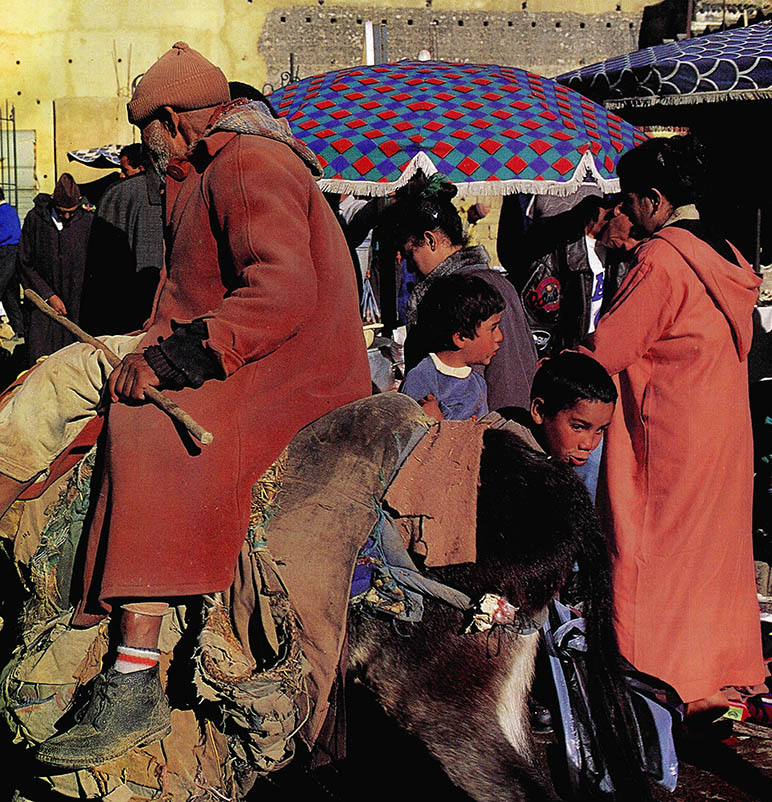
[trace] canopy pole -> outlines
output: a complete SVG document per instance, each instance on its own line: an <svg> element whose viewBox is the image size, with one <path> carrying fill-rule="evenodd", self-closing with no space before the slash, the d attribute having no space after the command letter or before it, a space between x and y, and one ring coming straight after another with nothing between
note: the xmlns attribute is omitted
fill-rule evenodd
<svg viewBox="0 0 772 802"><path fill-rule="evenodd" d="M762 217L762 209L760 204L756 210L756 224L755 247L754 269L757 273L760 272L761 256L761 239Z"/></svg>

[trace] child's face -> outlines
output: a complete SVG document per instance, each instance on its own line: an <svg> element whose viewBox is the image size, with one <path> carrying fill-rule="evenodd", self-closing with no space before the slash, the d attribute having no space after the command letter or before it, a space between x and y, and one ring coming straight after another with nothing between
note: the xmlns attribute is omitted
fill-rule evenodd
<svg viewBox="0 0 772 802"><path fill-rule="evenodd" d="M459 348L457 354L465 365L488 365L498 350L503 337L500 327L502 313L497 313L478 324L474 338L466 338L457 333L453 335L454 344Z"/></svg>
<svg viewBox="0 0 772 802"><path fill-rule="evenodd" d="M579 400L574 406L561 410L552 417L546 416L543 412L543 401L539 398L534 398L531 405L531 415L534 421L540 428L546 451L554 458L574 466L583 465L588 459L590 454L599 444L605 431L609 426L615 405L610 402Z"/></svg>

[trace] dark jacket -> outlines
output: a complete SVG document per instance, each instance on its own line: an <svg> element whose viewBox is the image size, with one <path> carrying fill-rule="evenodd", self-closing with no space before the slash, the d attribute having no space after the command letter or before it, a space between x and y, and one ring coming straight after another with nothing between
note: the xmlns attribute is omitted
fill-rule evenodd
<svg viewBox="0 0 772 802"><path fill-rule="evenodd" d="M52 218L52 202L50 194L42 193L36 196L33 207L26 215L22 229L17 259L19 275L23 286L34 290L45 300L56 294L66 306L68 319L79 323L81 299L88 241L94 217L93 207L84 205L79 208L59 232ZM60 325L33 308L29 312L27 336L30 363L69 344L75 339Z"/></svg>
<svg viewBox="0 0 772 802"><path fill-rule="evenodd" d="M504 273L490 268L488 253L482 245L462 248L450 256L421 282L422 291L416 289L421 295L436 278L455 273L460 273L478 276L500 292L506 303L500 325L503 338L498 351L483 372L488 392L488 405L491 410L512 406L528 407L530 402L530 386L536 370L536 353L520 300L517 293ZM418 322L410 328L405 345L405 366L408 371L428 354L427 335Z"/></svg>
<svg viewBox="0 0 772 802"><path fill-rule="evenodd" d="M555 354L566 348L572 348L587 335L589 329L593 279L584 232L571 239L560 242L548 252L540 256L520 275L528 275L520 290L524 311L535 340L539 357ZM601 315L606 310L630 266L619 253L602 248L600 255L605 267Z"/></svg>
<svg viewBox="0 0 772 802"><path fill-rule="evenodd" d="M164 264L163 210L159 176L151 171L120 180L108 188L100 199L91 235L84 287L81 318L83 327L92 334L116 334L139 330L150 315L155 293Z"/></svg>

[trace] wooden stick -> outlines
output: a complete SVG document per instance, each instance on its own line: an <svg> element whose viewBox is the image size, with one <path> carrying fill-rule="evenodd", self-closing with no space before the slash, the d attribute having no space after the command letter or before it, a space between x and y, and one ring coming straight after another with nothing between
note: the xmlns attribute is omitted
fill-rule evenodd
<svg viewBox="0 0 772 802"><path fill-rule="evenodd" d="M63 315L57 312L33 290L25 289L25 295L38 309L49 317L56 321L71 333L81 342L91 345L104 353L109 364L115 368L121 363L121 359L101 341L85 332L76 324ZM204 445L211 443L213 439L213 435L196 422L191 416L170 399L165 394L153 387L148 387L145 391L145 397L171 417L181 423L191 435Z"/></svg>

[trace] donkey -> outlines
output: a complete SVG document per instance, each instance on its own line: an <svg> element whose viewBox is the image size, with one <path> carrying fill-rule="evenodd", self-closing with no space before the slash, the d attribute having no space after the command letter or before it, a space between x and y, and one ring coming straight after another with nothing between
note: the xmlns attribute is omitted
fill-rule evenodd
<svg viewBox="0 0 772 802"><path fill-rule="evenodd" d="M477 563L429 570L428 575L477 599L487 592L497 592L528 615L535 615L565 585L577 563L588 626L588 695L617 800L648 799L647 783L639 766L613 623L610 561L612 548L600 532L594 510L581 481L571 469L527 448L518 437L507 431L491 430L485 432L477 510ZM462 634L462 613L441 602L427 598L422 624L414 626L408 636L382 620L353 611L349 620L350 671L370 689L388 715L404 729L418 737L453 782L477 802L555 801L559 799L535 761L527 704L538 640L536 635L522 636L506 631L474 635Z"/></svg>
<svg viewBox="0 0 772 802"><path fill-rule="evenodd" d="M535 758L527 706L539 636L517 634L507 627L495 627L487 633L462 634L463 612L427 597L422 623L398 626L354 607L348 619L348 667L350 676L359 679L398 726L421 740L455 786L476 802L555 801L559 799ZM603 756L619 800L647 799L613 624L610 562L613 548L602 535L585 487L571 469L529 449L514 432L492 428L484 430L476 520L477 562L427 570L427 575L475 600L490 592L503 597L527 616L536 616L568 581L576 564L587 624L587 690ZM270 548L295 544L305 530L303 548L296 547L296 574L290 561L278 562L287 584L309 585L307 543L312 545L318 567L305 611L338 609L327 596L334 574L322 555L348 538L347 547L355 555L371 527L391 471L416 430L428 425L419 407L405 396L386 394L354 403L310 425L291 444L278 507L267 503L265 535ZM15 701L3 712L17 739L31 745L49 736L62 707L96 671L106 644L102 626L80 634L68 627L67 599L77 544L88 505L93 451L62 483L57 502L39 500L51 514L41 534L26 617L39 635L33 644L22 643L0 677L4 698ZM168 744L150 744L141 761L115 762L103 774L114 785L125 782L136 798L155 798L161 790L170 798L182 798L207 786L216 798L243 799L255 766L242 759L245 783L238 778L238 761L227 756L236 736L214 722L219 708L199 687L198 693L210 700L208 709L187 698L174 712L180 730L174 729ZM104 792L88 771L46 780L67 795L78 784L81 796L100 797ZM56 674L57 661L47 661L51 674L42 677L37 654L48 644L65 643L74 667ZM276 724L276 707L259 720L250 714L241 718L247 737L262 723ZM340 581L340 619L332 616L343 637L347 599L345 581ZM232 632L214 643L218 653L227 653L235 640ZM280 789L300 763L271 775ZM293 757L280 748L271 758L279 769ZM176 680L172 664L169 690L180 693L186 682ZM290 731L296 732L294 708L285 710ZM247 674L247 688L263 682L263 675ZM176 665L186 667L185 650L179 647ZM289 675L278 665L280 689ZM354 532L356 520L369 522L362 532ZM189 644L200 627L187 628ZM297 521L313 523L305 529Z"/></svg>

